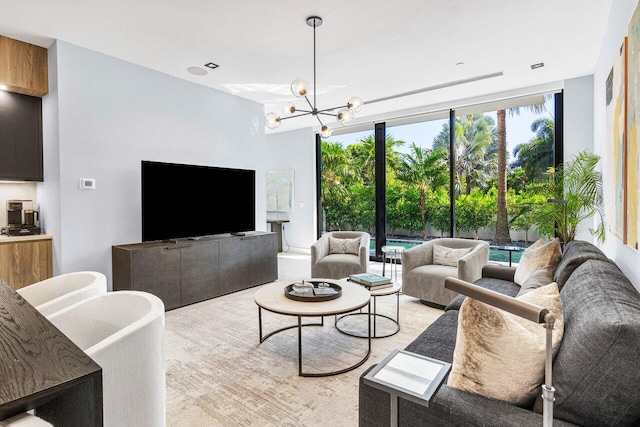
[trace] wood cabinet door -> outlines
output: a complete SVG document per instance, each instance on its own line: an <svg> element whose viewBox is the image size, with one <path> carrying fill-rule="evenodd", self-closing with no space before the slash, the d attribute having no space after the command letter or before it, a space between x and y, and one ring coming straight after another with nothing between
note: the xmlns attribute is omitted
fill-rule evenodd
<svg viewBox="0 0 640 427"><path fill-rule="evenodd" d="M277 255L277 239L276 234L260 235L251 240L252 244L251 284L255 286L277 280L278 276Z"/></svg>
<svg viewBox="0 0 640 427"><path fill-rule="evenodd" d="M180 306L180 285L181 281L180 276L180 270L181 246L169 246L142 250L137 250L133 252L133 282L134 290L149 292L159 297L163 301L166 311Z"/></svg>
<svg viewBox="0 0 640 427"><path fill-rule="evenodd" d="M220 293L225 294L250 287L251 285L251 253L252 241L256 238L251 237L247 238L236 238L220 241L219 264L219 277Z"/></svg>
<svg viewBox="0 0 640 427"><path fill-rule="evenodd" d="M4 280L7 284L15 290L46 279L52 277L52 243L49 239L39 241L28 241L0 244L0 278Z"/></svg>
<svg viewBox="0 0 640 427"><path fill-rule="evenodd" d="M220 293L218 283L218 242L206 242L204 243L195 243L190 246L184 247L180 250L181 258L181 304L184 305L197 302L217 296Z"/></svg>

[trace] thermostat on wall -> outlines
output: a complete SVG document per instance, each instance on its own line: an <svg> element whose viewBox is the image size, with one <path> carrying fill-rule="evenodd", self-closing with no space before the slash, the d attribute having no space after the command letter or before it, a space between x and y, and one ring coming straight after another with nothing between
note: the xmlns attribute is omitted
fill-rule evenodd
<svg viewBox="0 0 640 427"><path fill-rule="evenodd" d="M91 178L80 178L79 181L79 188L82 189L90 189L92 190L96 188L96 184L95 179Z"/></svg>

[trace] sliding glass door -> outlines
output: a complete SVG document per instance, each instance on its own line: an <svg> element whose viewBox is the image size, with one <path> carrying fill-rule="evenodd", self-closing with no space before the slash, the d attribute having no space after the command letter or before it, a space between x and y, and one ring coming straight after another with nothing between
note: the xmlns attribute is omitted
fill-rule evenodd
<svg viewBox="0 0 640 427"><path fill-rule="evenodd" d="M542 235L538 228L536 212L546 203L544 184L549 170L561 162L562 134L556 131L557 118L561 120L562 97L560 93L442 112L419 120L395 120L376 124L373 129L335 136L321 143L320 177L323 230L349 229L369 231L373 238L371 252L373 259L381 259L381 245L390 244L410 247L436 237L454 237L487 240L492 247L490 260L498 262L517 263L522 249Z"/></svg>

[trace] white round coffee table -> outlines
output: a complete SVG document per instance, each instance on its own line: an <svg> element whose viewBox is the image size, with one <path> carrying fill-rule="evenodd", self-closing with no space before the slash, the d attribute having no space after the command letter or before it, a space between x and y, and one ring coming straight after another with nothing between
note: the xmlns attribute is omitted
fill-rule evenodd
<svg viewBox="0 0 640 427"><path fill-rule="evenodd" d="M316 377L336 375L350 371L362 365L369 357L371 350L371 325L369 325L369 334L367 354L354 365L340 370L322 373L313 373L303 372L302 355L302 326L324 326L324 316L344 314L367 306L370 315L370 293L366 288L343 279L339 280L314 278L304 280L326 280L340 285L342 289L342 294L339 298L328 301L318 302L292 300L285 296L284 291L285 287L296 282L300 282L302 279L280 281L262 286L254 295L254 300L258 307L260 344L276 333L298 327L298 366L299 376L308 377ZM278 314L298 317L297 324L273 331L263 336L262 309ZM321 317L321 323L302 324L302 317Z"/></svg>

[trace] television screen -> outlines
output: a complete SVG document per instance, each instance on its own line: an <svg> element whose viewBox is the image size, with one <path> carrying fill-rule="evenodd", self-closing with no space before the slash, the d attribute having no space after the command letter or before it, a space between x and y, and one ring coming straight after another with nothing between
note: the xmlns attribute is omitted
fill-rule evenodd
<svg viewBox="0 0 640 427"><path fill-rule="evenodd" d="M250 170L156 162L149 161L142 161L141 173L142 185L142 241L149 241L199 237L217 234L242 232L255 230L255 170Z"/></svg>

